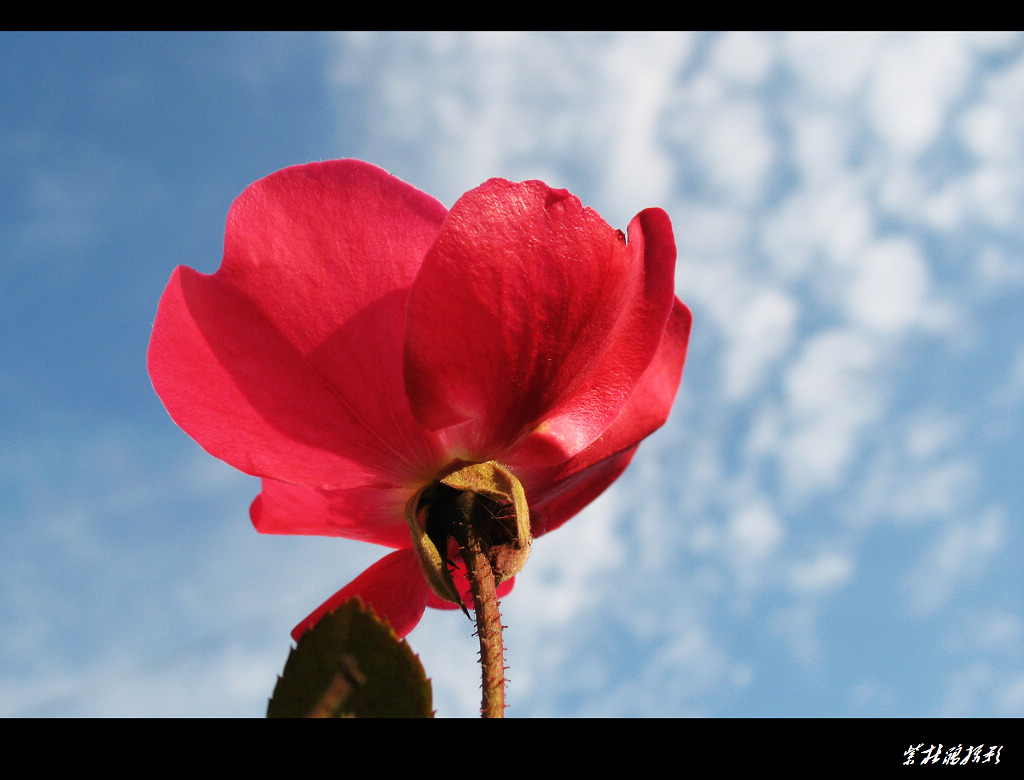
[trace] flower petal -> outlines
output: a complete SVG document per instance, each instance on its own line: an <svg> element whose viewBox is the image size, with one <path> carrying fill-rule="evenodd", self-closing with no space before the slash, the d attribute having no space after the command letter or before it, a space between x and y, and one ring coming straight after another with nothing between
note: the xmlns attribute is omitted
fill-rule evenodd
<svg viewBox="0 0 1024 780"><path fill-rule="evenodd" d="M325 615L345 602L358 596L381 618L387 620L400 639L413 630L420 620L427 604L427 599L430 589L421 571L415 553L410 549L394 551L374 564L319 607L293 629L292 636L296 641Z"/></svg>
<svg viewBox="0 0 1024 780"><path fill-rule="evenodd" d="M540 499L531 506L531 532L535 538L556 529L574 516L605 491L622 473L630 463L637 449L633 447L606 458L568 475L556 479L548 475L550 481L540 493Z"/></svg>
<svg viewBox="0 0 1024 780"><path fill-rule="evenodd" d="M411 547L409 532L404 516L404 508L414 491L407 488L367 486L342 490L316 490L269 479L262 479L262 491L250 506L250 516L255 527L260 533L337 536L399 548Z"/></svg>
<svg viewBox="0 0 1024 780"><path fill-rule="evenodd" d="M514 183L495 179L464 195L451 210L416 279L409 300L404 379L416 418L430 430L465 423L449 435L468 457L498 457L529 433L531 458L550 463L564 461L591 443L615 417L653 356L671 307L675 250L668 218L659 209L641 213L631 224L631 243L565 190L554 190L539 182Z"/></svg>
<svg viewBox="0 0 1024 780"><path fill-rule="evenodd" d="M605 490L628 465L640 441L662 426L666 421L678 390L685 361L692 320L691 311L676 298L673 309L654 360L644 373L634 392L616 419L596 441L573 459L553 467L539 468L528 460L519 465L514 459L508 464L523 484L531 509L531 527L535 537L552 530L571 518Z"/></svg>
<svg viewBox="0 0 1024 780"><path fill-rule="evenodd" d="M602 459L609 453L617 452L638 443L662 426L667 420L679 388L685 362L692 322L692 314L686 305L674 297L672 310L656 353L621 412L602 435L577 462L576 466Z"/></svg>
<svg viewBox="0 0 1024 780"><path fill-rule="evenodd" d="M356 161L336 161L288 168L251 185L233 204L228 217L223 264L212 277L179 266L161 300L148 355L153 384L175 421L209 452L245 472L315 487L352 487L381 480L414 481L430 473L441 456L437 439L414 421L403 390L401 358L407 291L446 213L442 204L376 167Z"/></svg>
<svg viewBox="0 0 1024 780"><path fill-rule="evenodd" d="M664 423L679 385L689 332L690 312L672 293L676 251L671 225L666 213L660 209L647 209L635 217L629 225L629 247L640 274L630 302L620 318L612 341L585 382L567 402L553 412L518 449L520 458L541 462L555 462L559 453L575 455L594 443L612 421L631 421L631 428L618 434L626 444L640 441ZM680 318L674 327L683 331L668 335L673 344L660 355L672 315ZM639 384L656 376L658 385L642 389ZM594 452L608 452L608 444L616 437L609 437L609 441ZM676 315L676 304L684 309ZM627 406L634 410L625 415Z"/></svg>

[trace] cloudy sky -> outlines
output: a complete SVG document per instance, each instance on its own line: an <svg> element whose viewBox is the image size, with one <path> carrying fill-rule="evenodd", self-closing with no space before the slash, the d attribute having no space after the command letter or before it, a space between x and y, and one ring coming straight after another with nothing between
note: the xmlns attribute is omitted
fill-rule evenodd
<svg viewBox="0 0 1024 780"><path fill-rule="evenodd" d="M260 536L246 515L258 482L211 458L173 424L149 384L144 356L158 299L176 264L212 273L219 264L229 203L251 182L287 165L340 157L365 158L448 203L488 178L540 179L573 192L617 228L646 206L662 206L673 218L679 253L676 288L695 316L689 359L674 413L610 492L557 532L542 538L504 607L511 716L1024 716L1024 493L1020 476L1024 423L1024 36L997 34L2 34L0 42L0 550L0 715L261 715L287 655L292 625L386 551L348 540ZM439 716L474 715L480 703L476 640L464 615L430 610L409 639L433 680Z"/></svg>

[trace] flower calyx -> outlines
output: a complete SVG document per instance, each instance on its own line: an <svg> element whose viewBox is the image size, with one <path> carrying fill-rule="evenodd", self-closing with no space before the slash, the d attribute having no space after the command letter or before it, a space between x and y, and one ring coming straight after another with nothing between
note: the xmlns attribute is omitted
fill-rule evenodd
<svg viewBox="0 0 1024 780"><path fill-rule="evenodd" d="M497 584L508 580L521 570L529 554L532 541L528 508L523 487L510 470L495 461L475 462L455 460L439 473L436 479L415 494L406 506L406 520L426 579L437 596L459 606L468 614L462 597L452 575L456 567L451 557L463 554L473 544L478 544L490 563Z"/></svg>

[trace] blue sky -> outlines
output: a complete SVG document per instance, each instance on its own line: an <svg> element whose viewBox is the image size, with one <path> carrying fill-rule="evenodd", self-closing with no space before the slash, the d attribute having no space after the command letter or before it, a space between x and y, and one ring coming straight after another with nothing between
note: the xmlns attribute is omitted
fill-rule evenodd
<svg viewBox="0 0 1024 780"><path fill-rule="evenodd" d="M0 34L0 247L0 715L260 715L288 653L291 626L385 551L347 540L259 536L246 517L258 483L204 454L166 415L145 374L145 352L159 295L178 263L211 273L219 266L226 209L247 184L289 164L352 156L376 163L447 203L488 178L539 179L571 191L620 229L642 208L661 205L672 217L678 245L677 293L695 312L691 350L676 410L613 489L562 529L541 539L506 601L510 716L1024 716L1024 497L1019 474L1024 428L1024 41L1018 34ZM462 614L431 611L408 639L432 677L439 716L474 715L480 702L475 637Z"/></svg>

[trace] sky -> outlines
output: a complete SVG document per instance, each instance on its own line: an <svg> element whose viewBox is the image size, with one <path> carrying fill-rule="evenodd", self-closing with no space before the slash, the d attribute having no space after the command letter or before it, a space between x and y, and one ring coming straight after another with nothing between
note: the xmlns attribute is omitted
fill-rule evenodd
<svg viewBox="0 0 1024 780"><path fill-rule="evenodd" d="M677 240L676 293L695 314L689 356L674 412L608 492L558 531L540 538L504 609L509 717L834 717L1024 717L1024 492L1020 475L1024 420L1024 37L1020 34L628 33L0 34L0 688L1 716L261 716L289 651L291 627L387 550L346 539L259 535L247 517L259 483L206 454L167 416L146 375L145 354L159 296L179 263L210 273L220 265L226 210L248 184L288 165L348 156L373 162L449 205L488 178L537 179L572 192L618 229L651 205L669 212ZM461 613L430 610L408 640L431 678L439 717L474 716L480 696L474 627Z"/></svg>

